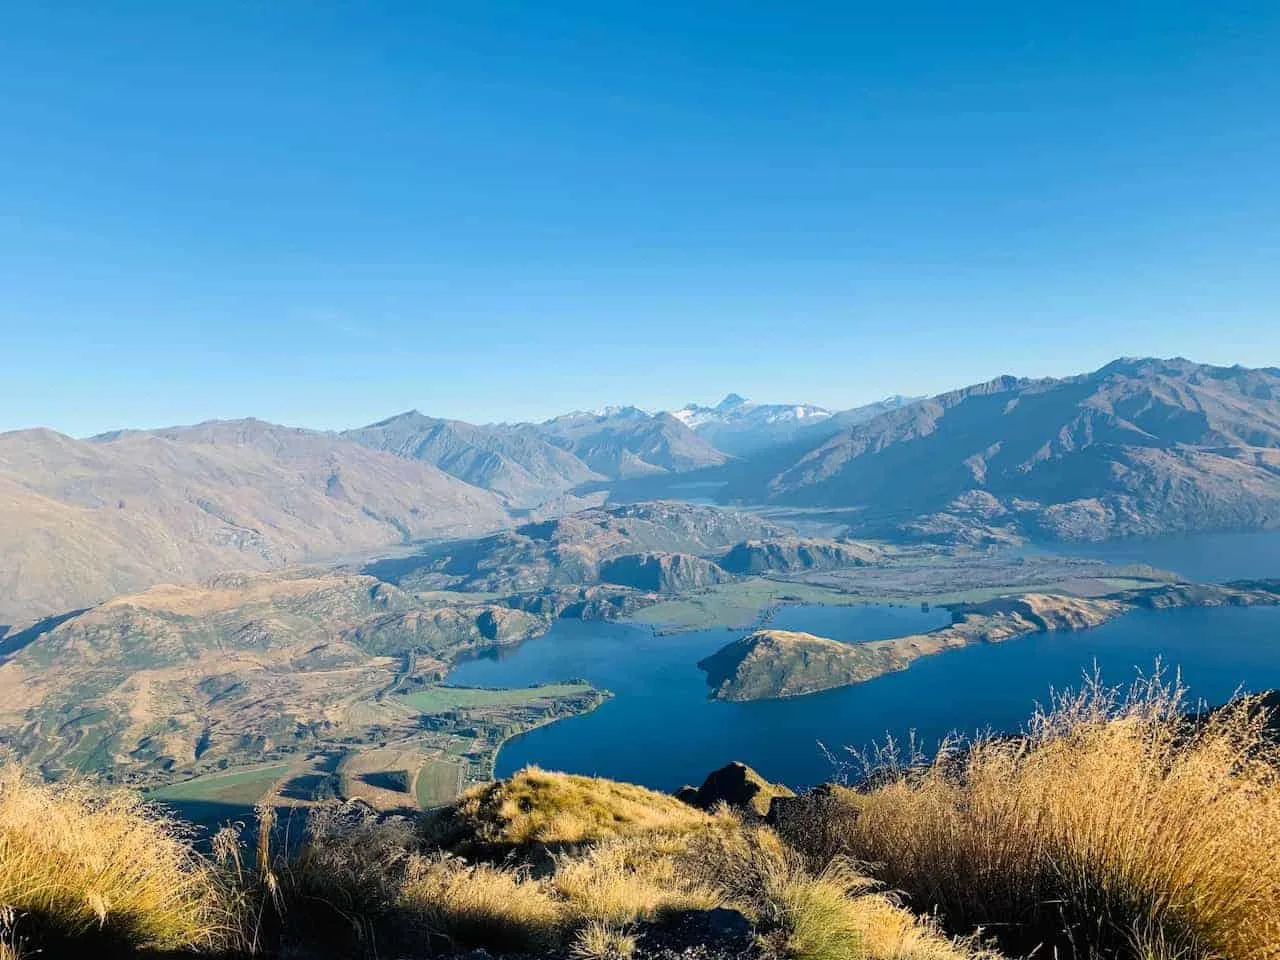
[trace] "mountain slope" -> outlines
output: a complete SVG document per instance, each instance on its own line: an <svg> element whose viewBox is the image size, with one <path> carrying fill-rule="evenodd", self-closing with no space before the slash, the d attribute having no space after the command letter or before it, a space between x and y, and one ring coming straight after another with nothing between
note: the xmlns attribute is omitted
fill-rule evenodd
<svg viewBox="0 0 1280 960"><path fill-rule="evenodd" d="M865 525L902 522L926 513L947 514L953 502L974 490L986 492L1025 529L1073 539L1179 530L1245 528L1280 524L1280 370L1210 367L1183 360L1125 359L1088 374L1062 379L1029 380L1005 377L915 403L844 430L771 478L767 493L775 501L808 505L867 505Z"/></svg>
<svg viewBox="0 0 1280 960"><path fill-rule="evenodd" d="M269 569L307 559L345 555L411 539L463 535L498 528L507 522L499 500L430 466L318 433L248 420L144 432L130 431L80 441L43 429L0 434L0 623L15 623L81 606L165 580L197 580L228 568Z"/></svg>
<svg viewBox="0 0 1280 960"><path fill-rule="evenodd" d="M460 421L436 419L411 411L366 427L344 432L344 438L403 457L424 461L470 484L491 491L520 506L535 506L579 484L603 478L570 452L544 439L533 425L523 424L474 425Z"/></svg>
<svg viewBox="0 0 1280 960"><path fill-rule="evenodd" d="M611 479L626 478L665 473L679 473L724 464L729 458L697 435L676 417L668 413L651 414L634 407L609 408L601 413L574 413L561 416L537 425L537 429L549 442L572 453L592 470Z"/></svg>
<svg viewBox="0 0 1280 960"><path fill-rule="evenodd" d="M509 594L541 590L548 587L592 585L603 580L637 588L666 591L716 582L723 572L710 561L744 540L773 540L790 532L749 513L671 502L647 502L592 509L546 521L532 523L472 541L442 545L413 562L413 558L371 566L370 572L413 589L442 587Z"/></svg>

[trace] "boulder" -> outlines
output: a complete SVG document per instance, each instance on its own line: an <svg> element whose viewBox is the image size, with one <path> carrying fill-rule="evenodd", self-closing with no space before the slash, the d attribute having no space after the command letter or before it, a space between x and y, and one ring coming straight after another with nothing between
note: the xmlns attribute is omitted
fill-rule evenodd
<svg viewBox="0 0 1280 960"><path fill-rule="evenodd" d="M768 815L771 803L775 797L791 797L795 794L787 787L769 782L750 767L740 762L733 762L711 773L696 792L692 805L709 811L722 802L737 810L762 818Z"/></svg>

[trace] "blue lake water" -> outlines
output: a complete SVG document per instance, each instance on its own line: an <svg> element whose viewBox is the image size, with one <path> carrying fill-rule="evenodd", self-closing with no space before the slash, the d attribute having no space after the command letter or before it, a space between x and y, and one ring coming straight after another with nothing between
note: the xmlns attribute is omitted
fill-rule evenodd
<svg viewBox="0 0 1280 960"><path fill-rule="evenodd" d="M891 734L902 739L913 729L929 749L952 731L1015 730L1054 688L1075 687L1096 663L1107 683L1127 683L1162 659L1167 669L1179 668L1193 695L1214 704L1225 701L1241 688L1256 691L1280 686L1280 607L1137 611L1092 630L1032 635L997 645L978 645L921 659L905 671L846 688L789 700L730 703L712 702L697 661L743 633L720 629L661 636L639 626L559 620L547 635L497 657L459 664L449 681L462 685L517 686L582 677L616 695L593 713L542 727L510 742L499 754L497 773L503 777L528 764L631 781L664 790L699 781L713 769L735 759L749 763L768 778L800 787L831 778L833 770L819 743L837 752L843 747L863 748ZM946 621L946 614L909 608L863 607L793 607L780 609L771 626L807 630L853 642L927 629Z"/></svg>
<svg viewBox="0 0 1280 960"><path fill-rule="evenodd" d="M1034 551L1092 558L1117 564L1144 563L1175 572L1192 581L1205 582L1222 582L1230 580L1280 577L1280 530L1251 532L1175 535L1144 538L1128 538L1097 543L1044 545L1035 547Z"/></svg>

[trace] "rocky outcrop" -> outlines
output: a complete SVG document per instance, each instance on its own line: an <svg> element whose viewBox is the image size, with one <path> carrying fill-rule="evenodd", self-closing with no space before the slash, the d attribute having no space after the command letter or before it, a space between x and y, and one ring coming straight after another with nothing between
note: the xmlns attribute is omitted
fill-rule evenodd
<svg viewBox="0 0 1280 960"><path fill-rule="evenodd" d="M736 810L762 818L768 815L772 802L779 797L794 797L794 792L785 786L771 783L750 767L740 762L732 762L710 774L698 790L687 787L676 793L677 797L702 810L711 811L722 803Z"/></svg>
<svg viewBox="0 0 1280 960"><path fill-rule="evenodd" d="M645 553L625 555L606 562L601 566L600 577L602 581L619 584L643 591L667 594L680 593L715 585L730 579L718 565L711 561L688 554L674 553Z"/></svg>
<svg viewBox="0 0 1280 960"><path fill-rule="evenodd" d="M516 595L506 601L514 608L553 618L593 620L611 620L629 615L657 601L658 595L619 586L598 585L587 587L571 587L551 588L534 593Z"/></svg>
<svg viewBox="0 0 1280 960"><path fill-rule="evenodd" d="M343 638L369 653L375 655L398 654L408 650L418 650L431 653L515 644L546 632L548 618L497 604L440 607L426 610L408 610L370 619L349 630Z"/></svg>
<svg viewBox="0 0 1280 960"><path fill-rule="evenodd" d="M768 540L747 540L733 546L719 561L720 567L731 573L742 575L757 575L767 573L789 573L859 566L874 562L883 556L883 552L872 545L850 541L781 537Z"/></svg>
<svg viewBox="0 0 1280 960"><path fill-rule="evenodd" d="M450 544L414 558L405 558L371 566L367 572L414 589L448 588L506 594L527 593L550 587L593 585L603 580L653 591L674 589L684 582L697 586L719 582L724 573L697 559L721 556L732 544L748 539L768 539L789 535L790 531L744 512L664 501L656 501L590 509L571 515L522 525L515 530L472 541ZM666 554L685 554L690 559L658 564L665 569L639 576L646 564L634 559L615 566L611 563L622 558Z"/></svg>

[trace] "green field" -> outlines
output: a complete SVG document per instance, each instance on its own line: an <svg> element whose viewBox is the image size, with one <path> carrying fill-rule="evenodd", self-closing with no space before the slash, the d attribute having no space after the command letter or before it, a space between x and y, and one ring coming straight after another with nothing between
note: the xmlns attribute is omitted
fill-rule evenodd
<svg viewBox="0 0 1280 960"><path fill-rule="evenodd" d="M980 587L964 590L912 596L893 594L862 597L865 602L910 605L925 602L937 606L966 603L979 603L996 598L1033 593L1084 595L1104 595L1108 593L1130 590L1150 590L1164 585L1163 581L1116 577L1081 578L1095 584L1099 589L1082 593L1077 587L1082 580L1070 580L1040 584L1027 584Z"/></svg>
<svg viewBox="0 0 1280 960"><path fill-rule="evenodd" d="M426 714L445 713L453 710L484 707L518 706L546 699L581 695L591 691L592 687L587 684L549 684L530 688L492 689L436 686L402 696L403 702L418 712Z"/></svg>
<svg viewBox="0 0 1280 960"><path fill-rule="evenodd" d="M450 803L456 798L461 781L464 765L446 760L428 760L418 772L416 788L416 798L418 805L424 809L430 809Z"/></svg>
<svg viewBox="0 0 1280 960"><path fill-rule="evenodd" d="M290 764L276 764L270 766L210 774L188 781L163 787L148 793L149 799L174 802L193 801L251 805L261 800L290 769Z"/></svg>
<svg viewBox="0 0 1280 960"><path fill-rule="evenodd" d="M803 583L772 580L754 577L746 580L719 585L696 595L665 601L641 610L628 619L632 622L673 630L696 630L717 627L745 628L753 624L763 609L785 601L837 605L865 602L863 598L825 587Z"/></svg>

